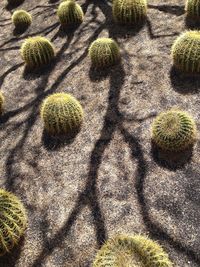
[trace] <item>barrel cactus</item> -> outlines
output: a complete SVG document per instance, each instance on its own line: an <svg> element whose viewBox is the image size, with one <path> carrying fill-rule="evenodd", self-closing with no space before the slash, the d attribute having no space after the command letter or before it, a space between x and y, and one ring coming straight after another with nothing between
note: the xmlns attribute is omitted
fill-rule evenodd
<svg viewBox="0 0 200 267"><path fill-rule="evenodd" d="M4 97L2 93L0 91L0 115L1 115L3 111L4 101Z"/></svg>
<svg viewBox="0 0 200 267"><path fill-rule="evenodd" d="M185 10L188 17L191 17L198 20L200 19L200 0L188 0L186 1Z"/></svg>
<svg viewBox="0 0 200 267"><path fill-rule="evenodd" d="M12 21L16 28L24 28L22 29L26 28L31 25L32 21L32 18L30 14L24 10L18 10L14 12L12 16Z"/></svg>
<svg viewBox="0 0 200 267"><path fill-rule="evenodd" d="M193 119L189 114L183 111L177 110L172 110L167 111L163 112L156 117L153 123L152 128L152 139L154 143L164 150L173 151L179 151L183 150L187 148L195 142L196 136L196 125Z"/></svg>
<svg viewBox="0 0 200 267"><path fill-rule="evenodd" d="M156 242L150 239L145 236L139 235L127 236L129 235L119 235L107 241L101 248L97 253L96 257L93 263L93 267L97 267L110 266L108 267L125 266L152 267L172 267L172 263L169 259L168 255L164 251L160 245Z"/></svg>
<svg viewBox="0 0 200 267"><path fill-rule="evenodd" d="M98 39L94 41L91 45L89 49L89 55L91 59L92 65L95 67L108 67L117 63L120 59L120 52L119 48L117 44L113 39L109 38L98 38Z"/></svg>
<svg viewBox="0 0 200 267"><path fill-rule="evenodd" d="M147 15L147 0L113 0L113 4L112 8L114 20L119 23L122 24L137 24L145 20L145 19Z"/></svg>
<svg viewBox="0 0 200 267"><path fill-rule="evenodd" d="M58 8L57 14L59 18L61 25L64 26L70 27L82 23L84 16L84 14L80 5L78 4L73 0L69 0L61 2Z"/></svg>
<svg viewBox="0 0 200 267"><path fill-rule="evenodd" d="M0 189L0 212L1 216L0 223L0 256L4 255L6 252L10 252L13 247L18 243L26 228L27 224L27 218L25 209L23 205L19 199L14 195L13 194L2 189Z"/></svg>
<svg viewBox="0 0 200 267"><path fill-rule="evenodd" d="M70 134L77 131L80 127L82 123L83 119L83 110L79 102L72 95L65 93L56 93L47 97L44 101L41 108L41 117L44 123L44 127L47 132L52 135L63 135Z"/></svg>
<svg viewBox="0 0 200 267"><path fill-rule="evenodd" d="M21 49L21 55L28 67L33 68L37 67L50 63L52 59L53 59L55 54L53 45L52 44L49 40L45 38L40 36L35 36L37 37L30 37L23 42Z"/></svg>
<svg viewBox="0 0 200 267"><path fill-rule="evenodd" d="M172 47L172 55L174 66L181 71L188 73L200 73L200 31L186 31L179 36L174 43Z"/></svg>

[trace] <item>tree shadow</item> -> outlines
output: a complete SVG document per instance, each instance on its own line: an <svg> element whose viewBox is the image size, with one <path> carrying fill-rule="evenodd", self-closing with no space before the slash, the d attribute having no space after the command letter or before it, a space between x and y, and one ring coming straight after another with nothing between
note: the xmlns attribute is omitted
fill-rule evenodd
<svg viewBox="0 0 200 267"><path fill-rule="evenodd" d="M190 75L182 72L178 70L173 66L170 71L170 76L171 82L173 89L179 93L184 94L182 95L189 94L195 94L199 92L200 86L200 75Z"/></svg>
<svg viewBox="0 0 200 267"><path fill-rule="evenodd" d="M191 160L193 153L193 147L192 145L186 149L182 151L177 152L173 152L165 151L161 149L152 141L151 144L151 153L154 160L158 165L164 168L166 168L172 171L175 171L182 168L191 161Z"/></svg>

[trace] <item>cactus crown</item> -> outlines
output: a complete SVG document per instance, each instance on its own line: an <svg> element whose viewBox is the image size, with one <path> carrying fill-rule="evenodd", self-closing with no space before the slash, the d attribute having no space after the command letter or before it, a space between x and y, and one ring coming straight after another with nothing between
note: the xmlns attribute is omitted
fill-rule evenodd
<svg viewBox="0 0 200 267"><path fill-rule="evenodd" d="M199 62L200 54L200 31L188 31L183 33L177 38L172 47L172 55L174 66L180 70L184 72L193 73L200 73L200 66Z"/></svg>
<svg viewBox="0 0 200 267"><path fill-rule="evenodd" d="M3 111L4 101L4 97L2 93L0 91L0 115L1 115Z"/></svg>
<svg viewBox="0 0 200 267"><path fill-rule="evenodd" d="M172 267L172 263L169 259L167 255L162 248L158 243L144 236L140 235L129 236L123 235L119 235L114 238L107 241L98 252L96 256L95 260L92 267L100 267L105 266L114 267L118 266L123 267L131 266L144 267Z"/></svg>
<svg viewBox="0 0 200 267"><path fill-rule="evenodd" d="M0 189L0 256L4 255L5 253L10 251L14 246L14 245L18 243L21 237L22 236L27 225L27 219L25 210L23 205L19 199L14 195L2 189Z"/></svg>
<svg viewBox="0 0 200 267"><path fill-rule="evenodd" d="M23 27L28 27L31 23L32 22L32 18L30 14L24 10L18 10L14 12L12 16L12 22L14 23L15 27L19 28L21 27L25 28Z"/></svg>
<svg viewBox="0 0 200 267"><path fill-rule="evenodd" d="M147 15L147 1L145 0L113 0L113 4L112 8L114 20L119 23L124 24L135 24L139 23L144 20Z"/></svg>
<svg viewBox="0 0 200 267"><path fill-rule="evenodd" d="M44 65L50 63L52 59L53 59L55 54L53 45L52 44L49 40L43 37L37 36L35 37L30 37L27 39L25 41L22 45L21 49L21 53L22 57L26 63L28 67L35 68L33 67L38 67L42 65Z"/></svg>
<svg viewBox="0 0 200 267"><path fill-rule="evenodd" d="M89 49L89 55L91 59L92 65L94 65L96 67L107 67L115 64L119 61L120 57L120 53L119 48L117 44L113 39L109 38L98 38L98 39L94 41L91 45Z"/></svg>
<svg viewBox="0 0 200 267"><path fill-rule="evenodd" d="M187 16L199 19L200 17L200 0L187 0L186 3L185 8L187 15Z"/></svg>
<svg viewBox="0 0 200 267"><path fill-rule="evenodd" d="M196 127L195 123L191 117L185 112L177 110L169 110L169 111L161 113L161 114L157 116L153 123L152 130L152 138L155 143L161 148L165 150L173 151L177 151L185 149L194 143L196 136Z"/></svg>
<svg viewBox="0 0 200 267"><path fill-rule="evenodd" d="M72 95L64 93L56 93L47 97L44 101L41 108L41 117L44 123L44 126L48 133L52 135L61 135L70 134L71 132L75 132L76 130L80 128L83 118L83 112L82 108L80 104Z"/></svg>
<svg viewBox="0 0 200 267"><path fill-rule="evenodd" d="M84 14L80 5L78 4L73 0L69 0L65 1L62 1L59 6L58 9L57 14L59 18L61 25L65 26L71 26L76 25L82 23L84 16Z"/></svg>

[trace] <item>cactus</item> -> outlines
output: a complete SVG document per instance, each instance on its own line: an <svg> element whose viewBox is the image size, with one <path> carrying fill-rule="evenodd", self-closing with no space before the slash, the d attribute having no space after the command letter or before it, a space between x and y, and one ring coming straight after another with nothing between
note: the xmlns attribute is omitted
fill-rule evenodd
<svg viewBox="0 0 200 267"><path fill-rule="evenodd" d="M101 248L97 253L96 257L93 263L93 267L102 267L106 266L111 267L119 267L117 266L124 267L130 266L147 267L172 267L172 263L169 259L167 253L165 253L161 246L156 242L150 239L145 236L139 235L127 236L129 235L119 235L107 241Z"/></svg>
<svg viewBox="0 0 200 267"><path fill-rule="evenodd" d="M2 93L0 91L0 116L3 112L4 101L4 97Z"/></svg>
<svg viewBox="0 0 200 267"><path fill-rule="evenodd" d="M78 4L73 0L68 0L66 1L61 2L58 8L57 14L59 18L60 22L62 26L74 26L83 22L84 14L80 5Z"/></svg>
<svg viewBox="0 0 200 267"><path fill-rule="evenodd" d="M23 205L19 199L14 195L2 189L0 189L0 256L4 255L6 252L10 252L13 247L18 243L26 228L27 224L27 219L25 209Z"/></svg>
<svg viewBox="0 0 200 267"><path fill-rule="evenodd" d="M187 0L186 2L185 9L187 16L190 17L194 18L199 20L200 18L200 0Z"/></svg>
<svg viewBox="0 0 200 267"><path fill-rule="evenodd" d="M113 39L109 38L98 38L98 39L94 41L91 45L89 49L89 55L91 59L92 65L95 67L108 67L117 63L120 59L120 53L119 48L117 44Z"/></svg>
<svg viewBox="0 0 200 267"><path fill-rule="evenodd" d="M185 112L178 110L172 110L174 109L164 112L163 112L156 117L153 123L152 128L152 139L154 143L164 150L173 151L179 151L183 150L187 148L195 142L196 136L196 125L194 121L190 116L190 115Z"/></svg>
<svg viewBox="0 0 200 267"><path fill-rule="evenodd" d="M22 45L21 50L21 55L28 67L33 68L37 67L50 63L52 59L53 59L55 54L53 45L52 44L49 40L43 37L37 36L35 37L30 37L27 39L25 41Z"/></svg>
<svg viewBox="0 0 200 267"><path fill-rule="evenodd" d="M12 21L14 24L16 28L26 28L31 25L32 21L32 18L30 14L24 10L18 10L14 12L12 16Z"/></svg>
<svg viewBox="0 0 200 267"><path fill-rule="evenodd" d="M188 73L200 73L200 61L199 63L200 55L200 31L188 31L184 33L183 33L177 38L172 47L172 55L174 66L181 71Z"/></svg>
<svg viewBox="0 0 200 267"><path fill-rule="evenodd" d="M124 24L137 24L144 21L147 15L147 0L113 0L113 4L112 9L114 19L117 23Z"/></svg>
<svg viewBox="0 0 200 267"><path fill-rule="evenodd" d="M44 101L41 108L41 117L44 123L44 127L49 134L54 135L64 135L72 133L77 131L80 127L82 123L83 119L83 111L81 106L79 102L72 95L64 93L56 93L47 97Z"/></svg>

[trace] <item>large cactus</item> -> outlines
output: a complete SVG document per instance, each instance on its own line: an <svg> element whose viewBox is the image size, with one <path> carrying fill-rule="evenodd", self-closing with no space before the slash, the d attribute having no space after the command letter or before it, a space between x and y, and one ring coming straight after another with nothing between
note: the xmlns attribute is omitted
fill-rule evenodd
<svg viewBox="0 0 200 267"><path fill-rule="evenodd" d="M137 24L141 22L146 18L147 14L147 1L145 0L113 0L113 5L112 7L114 20L119 23L122 24Z"/></svg>
<svg viewBox="0 0 200 267"><path fill-rule="evenodd" d="M187 0L186 3L185 7L186 13L188 17L193 17L191 18L198 19L199 21L200 17L200 0Z"/></svg>
<svg viewBox="0 0 200 267"><path fill-rule="evenodd" d="M174 151L179 151L185 149L194 143L196 138L196 126L194 120L190 116L190 115L185 112L178 110L172 110L174 109L164 112L163 112L156 117L153 123L152 128L152 138L153 142L161 148L165 150Z"/></svg>
<svg viewBox="0 0 200 267"><path fill-rule="evenodd" d="M4 101L4 97L2 93L0 91L0 116L3 112Z"/></svg>
<svg viewBox="0 0 200 267"><path fill-rule="evenodd" d="M82 108L80 104L72 95L64 93L56 93L47 97L44 101L41 108L41 117L44 123L44 126L47 132L52 135L64 135L69 134L72 132L76 132L80 127L82 123L83 119L83 112Z"/></svg>
<svg viewBox="0 0 200 267"><path fill-rule="evenodd" d="M68 0L66 1L61 2L58 8L57 14L59 18L60 22L62 26L74 26L83 22L84 14L80 5L78 4L73 0Z"/></svg>
<svg viewBox="0 0 200 267"><path fill-rule="evenodd" d="M32 22L32 18L30 14L24 10L17 10L13 13L12 17L12 21L16 28L21 29L19 28L24 28L22 29L29 27Z"/></svg>
<svg viewBox="0 0 200 267"><path fill-rule="evenodd" d="M179 36L174 43L172 47L172 55L174 66L178 69L184 72L191 73L200 73L200 31L186 31Z"/></svg>
<svg viewBox="0 0 200 267"><path fill-rule="evenodd" d="M127 267L131 266L146 267L172 267L172 263L169 259L167 253L165 253L161 246L156 242L150 239L145 236L139 235L128 236L124 235L121 235L107 241L97 253L96 257L93 264L93 267Z"/></svg>
<svg viewBox="0 0 200 267"><path fill-rule="evenodd" d="M94 41L91 45L89 49L89 55L91 59L92 65L95 67L101 67L101 68L110 66L116 64L120 59L120 53L119 48L117 44L113 39L109 38L98 38L98 39Z"/></svg>
<svg viewBox="0 0 200 267"><path fill-rule="evenodd" d="M2 189L0 189L0 256L4 255L5 253L10 251L19 241L24 232L27 225L27 221L26 212L24 207L20 200L14 195Z"/></svg>
<svg viewBox="0 0 200 267"><path fill-rule="evenodd" d="M21 49L21 53L22 57L26 63L28 67L33 68L50 63L52 59L53 59L55 54L53 45L52 44L49 40L43 37L37 36L35 37L30 37L27 39L25 41L22 45Z"/></svg>

